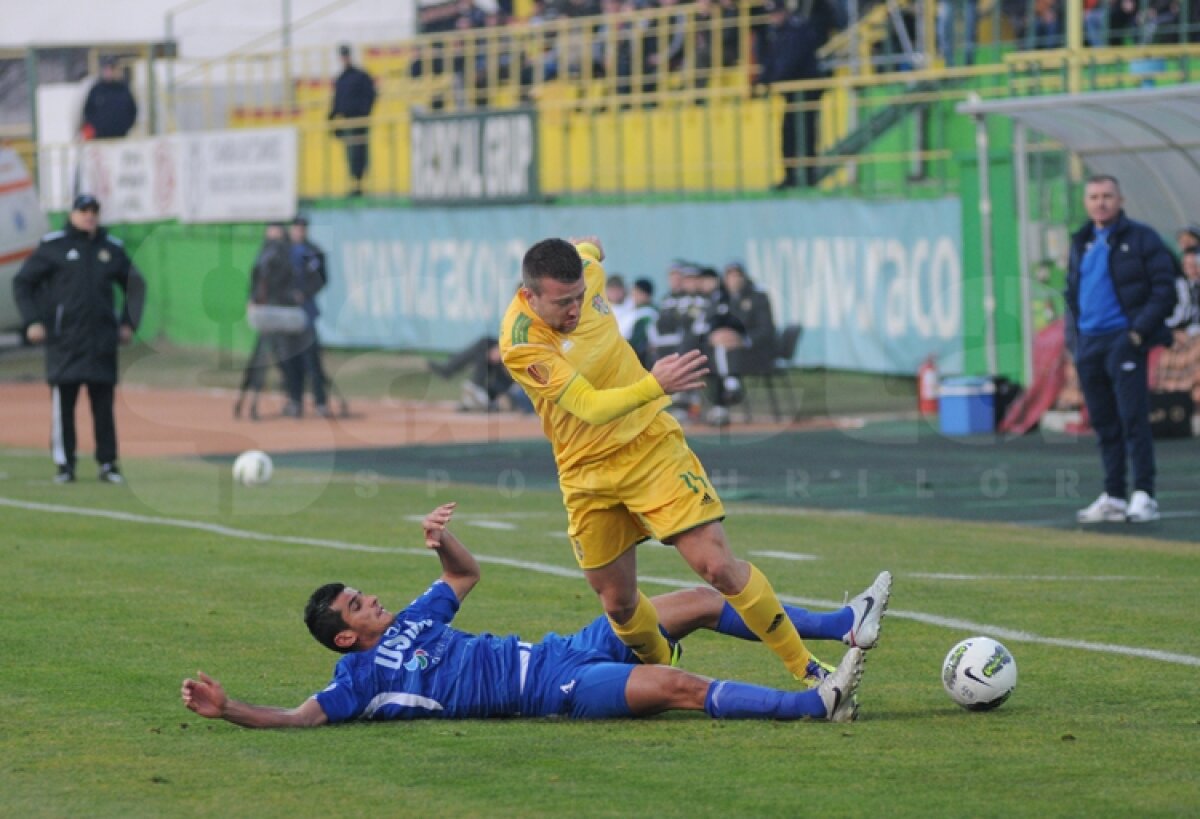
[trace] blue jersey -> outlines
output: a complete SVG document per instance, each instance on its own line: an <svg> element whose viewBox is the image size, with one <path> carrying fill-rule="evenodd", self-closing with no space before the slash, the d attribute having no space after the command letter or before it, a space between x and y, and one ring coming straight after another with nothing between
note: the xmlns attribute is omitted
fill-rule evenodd
<svg viewBox="0 0 1200 819"><path fill-rule="evenodd" d="M448 626L460 607L457 597L449 585L439 580L398 615L374 649L345 655L337 664L331 685L314 696L331 723L357 719L388 720L430 718L477 718L501 716L623 716L625 673L611 665L636 663L628 649L618 640L603 616L581 631L566 637L550 634L536 645L521 642L517 636L471 635Z"/></svg>

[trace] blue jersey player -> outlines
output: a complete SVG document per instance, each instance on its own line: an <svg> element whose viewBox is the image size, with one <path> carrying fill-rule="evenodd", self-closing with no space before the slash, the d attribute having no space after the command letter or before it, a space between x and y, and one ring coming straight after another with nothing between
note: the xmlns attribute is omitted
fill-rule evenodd
<svg viewBox="0 0 1200 819"><path fill-rule="evenodd" d="M863 649L876 644L891 585L887 572L841 610L819 614L788 606L788 615L803 636L854 643L837 668L815 689L789 693L733 681L715 681L666 665L643 665L618 638L603 615L578 632L565 636L550 634L534 645L513 636L471 635L449 625L480 576L478 563L447 526L456 505L446 503L423 519L426 546L436 551L443 567L441 577L398 615L382 607L377 598L341 584L324 585L311 596L304 617L316 640L343 655L328 686L293 710L252 705L229 698L220 683L203 673L182 683L182 702L197 714L255 728L312 726L355 720L454 719L523 716L603 719L651 715L669 710L702 710L714 718L815 719L847 722L857 715L854 694L863 672ZM652 599L667 637L674 642L700 628L752 640L757 639L723 597L711 588L693 588Z"/></svg>

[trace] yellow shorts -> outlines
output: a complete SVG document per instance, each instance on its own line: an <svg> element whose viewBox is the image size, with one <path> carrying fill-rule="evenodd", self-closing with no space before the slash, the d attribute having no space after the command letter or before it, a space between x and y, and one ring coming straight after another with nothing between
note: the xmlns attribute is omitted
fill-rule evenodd
<svg viewBox="0 0 1200 819"><path fill-rule="evenodd" d="M678 421L662 411L642 434L601 462L582 465L559 477L568 516L568 535L581 569L601 568L650 536L664 541L679 533L725 517L725 509L696 455L689 449Z"/></svg>

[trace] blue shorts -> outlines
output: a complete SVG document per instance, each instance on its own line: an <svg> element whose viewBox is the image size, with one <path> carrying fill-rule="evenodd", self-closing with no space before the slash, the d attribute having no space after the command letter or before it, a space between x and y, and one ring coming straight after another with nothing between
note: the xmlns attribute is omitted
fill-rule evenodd
<svg viewBox="0 0 1200 819"><path fill-rule="evenodd" d="M635 656L614 634L606 618L602 615L580 631L564 637L551 633L532 647L526 687L522 694L521 714L529 716L565 716L578 719L622 718L633 716L624 697L629 676L638 662Z"/></svg>

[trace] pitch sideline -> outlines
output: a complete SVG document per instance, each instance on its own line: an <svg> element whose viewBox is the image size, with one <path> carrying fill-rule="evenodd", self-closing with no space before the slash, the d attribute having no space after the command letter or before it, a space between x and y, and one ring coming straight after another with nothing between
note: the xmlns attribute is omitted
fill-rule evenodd
<svg viewBox="0 0 1200 819"><path fill-rule="evenodd" d="M187 529L252 541L284 543L345 551L432 557L430 550L400 547L381 547L343 541L262 533L215 524L183 519L154 517L110 510L86 508L19 500L0 496L0 506L29 511L100 518L130 523ZM1200 657L1191 655L1137 647L1043 636L1024 631L924 613L889 608L889 616L960 631L983 634L1009 641L1044 645L1154 660L1187 666L1200 667ZM475 554L476 560L484 564L499 565L560 577L583 579L583 573L576 569L508 558ZM782 601L808 607L834 609L844 604L836 601L779 594ZM640 575L639 582L675 588L692 588L697 582Z"/></svg>

